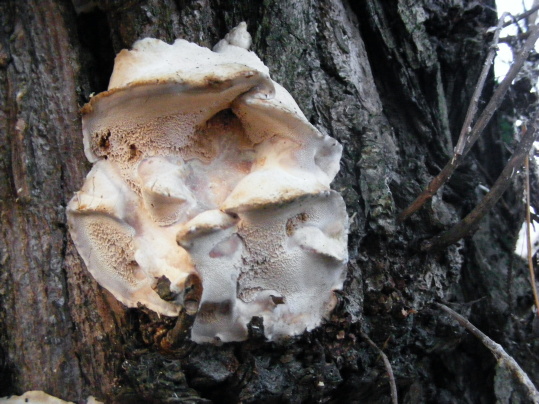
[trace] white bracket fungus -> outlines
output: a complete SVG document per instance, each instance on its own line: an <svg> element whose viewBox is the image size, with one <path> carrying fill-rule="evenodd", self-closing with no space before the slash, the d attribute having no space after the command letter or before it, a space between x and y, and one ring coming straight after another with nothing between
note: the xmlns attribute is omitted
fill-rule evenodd
<svg viewBox="0 0 539 404"><path fill-rule="evenodd" d="M70 401L69 402L49 395L41 391L28 391L19 396L0 397L0 403L9 404L75 404ZM85 404L104 404L100 401L97 401L93 396L89 396Z"/></svg>
<svg viewBox="0 0 539 404"><path fill-rule="evenodd" d="M136 308L139 303L163 315L177 316L184 305L189 314L197 313L190 337L197 342L241 341L247 338L247 325L253 316L262 316L266 337L273 340L315 328L336 304L333 291L342 287L347 256L347 216L342 196L328 188L338 170L342 147L336 140L320 133L306 119L289 93L269 77L268 69L254 53L247 50L251 42L245 23L240 23L212 51L180 39L169 45L155 38L137 41L131 51L123 50L117 56L108 91L95 96L82 110L85 154L94 165L83 186L68 204L68 217L72 237L88 269L99 283L127 306ZM166 296L157 292L159 279L170 281L170 293ZM193 301L193 293L188 293L194 278L202 285L202 292Z"/></svg>

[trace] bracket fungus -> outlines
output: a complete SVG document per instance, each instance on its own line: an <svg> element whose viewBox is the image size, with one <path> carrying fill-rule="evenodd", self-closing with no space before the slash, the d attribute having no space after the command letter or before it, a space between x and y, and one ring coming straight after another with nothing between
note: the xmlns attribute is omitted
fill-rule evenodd
<svg viewBox="0 0 539 404"><path fill-rule="evenodd" d="M262 317L266 338L274 340L313 329L329 314L335 303L334 291L342 287L346 263L348 220L342 197L329 186L338 171L342 147L335 139L321 133L309 123L289 93L270 78L268 69L254 53L247 50L251 42L245 23L241 23L211 50L180 39L171 45L156 39L144 39L135 43L132 50L123 50L117 56L108 91L96 95L82 108L85 155L94 165L81 189L69 203L67 212L72 238L88 269L98 282L124 304L132 308L140 304L163 315L177 316L183 308L190 314L197 314L190 334L193 341L214 343L245 340L248 336L247 326L253 316ZM169 293L161 293L164 278Z"/></svg>

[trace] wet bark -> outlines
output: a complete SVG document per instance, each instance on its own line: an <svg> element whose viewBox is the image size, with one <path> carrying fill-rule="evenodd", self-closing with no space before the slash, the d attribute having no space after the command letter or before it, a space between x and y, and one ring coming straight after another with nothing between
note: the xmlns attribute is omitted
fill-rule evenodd
<svg viewBox="0 0 539 404"><path fill-rule="evenodd" d="M431 203L402 225L395 218L449 159L488 47L486 29L496 23L493 1L420 2L409 0L308 0L278 1L188 0L76 1L77 8L67 0L8 0L0 2L0 227L0 396L36 389L80 403L90 394L108 402L350 402L389 403L388 377L378 353L360 336L362 330L382 349L391 361L401 403L471 403L510 402L522 396L518 385L482 345L433 305L434 301L454 302L452 306L513 355L534 381L539 379L538 340L525 264L511 255L521 219L521 186L517 180L474 236L435 254L419 251L421 241L440 233L466 215L481 199L481 186L490 187L510 154L512 139L492 125L469 158ZM210 47L241 21L246 21L253 38L253 49L269 67L273 78L291 92L311 122L345 145L341 169L333 187L343 193L351 220L348 277L332 318L311 333L277 344L264 342L254 328L250 341L214 347L186 343L174 351L163 351L162 337L173 327L176 319L160 318L149 311L125 308L88 275L66 230L65 205L90 169L83 152L78 110L93 94L106 89L116 52L149 35L170 42L179 37Z"/></svg>

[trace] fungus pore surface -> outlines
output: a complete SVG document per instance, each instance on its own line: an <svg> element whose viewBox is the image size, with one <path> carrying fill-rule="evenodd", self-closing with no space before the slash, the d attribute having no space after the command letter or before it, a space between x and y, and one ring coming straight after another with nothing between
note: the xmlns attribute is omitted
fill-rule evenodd
<svg viewBox="0 0 539 404"><path fill-rule="evenodd" d="M126 306L135 307L141 304L163 315L177 316L182 308L196 317L191 332L192 341L214 343L245 340L248 336L247 327L253 316L262 317L266 337L271 341L315 328L330 312L335 304L334 291L342 287L347 259L347 239L348 221L343 198L329 187L338 170L342 147L335 139L321 133L309 123L289 93L271 79L267 68L253 52L247 51L252 41L242 22L211 50L180 39L171 45L156 39L142 39L117 55L108 90L94 97L82 108L84 145L87 158L94 164L81 190L74 195L67 208L71 236L88 269L97 281Z"/></svg>

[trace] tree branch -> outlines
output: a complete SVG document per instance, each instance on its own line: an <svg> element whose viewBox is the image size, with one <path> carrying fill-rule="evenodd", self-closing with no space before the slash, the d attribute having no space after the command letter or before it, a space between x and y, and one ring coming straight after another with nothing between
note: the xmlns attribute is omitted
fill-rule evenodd
<svg viewBox="0 0 539 404"><path fill-rule="evenodd" d="M537 128L539 124L539 111L536 111L532 124L528 130L523 135L512 156L504 168L489 192L477 206L462 220L450 229L442 234L424 242L421 246L422 250L440 249L452 244L475 231L479 225L480 221L490 210L502 195L509 185L512 177L517 172L523 161L527 157L532 146L537 137Z"/></svg>
<svg viewBox="0 0 539 404"><path fill-rule="evenodd" d="M526 389L529 397L533 403L539 403L539 392L534 385L528 376L513 358L504 350L502 346L495 342L477 328L465 318L450 308L440 303L433 303L454 319L482 342L485 347L488 348L495 357L499 366L504 366L511 371L516 378L521 382Z"/></svg>
<svg viewBox="0 0 539 404"><path fill-rule="evenodd" d="M504 79L496 89L492 97L475 124L463 142L459 141L453 157L436 177L431 181L427 187L399 216L398 221L402 222L422 207L426 201L430 199L451 176L462 160L465 155L469 152L481 134L495 112L501 104L504 96L513 81L527 59L529 53L533 48L539 36L539 26L535 25L530 28L530 35L524 44L514 61ZM464 126L460 133L466 133L468 126Z"/></svg>
<svg viewBox="0 0 539 404"><path fill-rule="evenodd" d="M361 337L365 339L367 343L377 351L382 358L388 375L390 385L390 389L392 401L393 404L398 404L398 400L396 383L394 377L391 365L387 356L362 330L360 332Z"/></svg>
<svg viewBox="0 0 539 404"><path fill-rule="evenodd" d="M505 23L503 25L504 28L513 24L514 24L520 20L521 20L530 16L539 10L539 5L534 6L528 10L516 16L512 17L512 20Z"/></svg>
<svg viewBox="0 0 539 404"><path fill-rule="evenodd" d="M517 41L521 41L529 37L530 33L529 31L520 34L514 35L508 35L501 38L499 40L500 43L511 44Z"/></svg>
<svg viewBox="0 0 539 404"><path fill-rule="evenodd" d="M460 132L458 141L454 151L457 156L463 154L465 144L471 130L471 126L476 113L479 101L484 85L492 64L497 48L499 37L503 22L508 14L509 13L503 13L498 22L490 48L490 50L485 61L470 103L467 112L465 119Z"/></svg>

